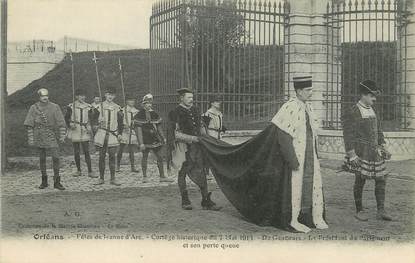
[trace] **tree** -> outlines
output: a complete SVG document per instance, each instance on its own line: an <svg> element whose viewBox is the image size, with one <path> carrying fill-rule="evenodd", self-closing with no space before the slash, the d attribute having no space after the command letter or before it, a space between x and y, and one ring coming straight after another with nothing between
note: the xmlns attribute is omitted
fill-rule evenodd
<svg viewBox="0 0 415 263"><path fill-rule="evenodd" d="M226 87L229 92L234 85L234 81L228 74L234 69L225 66L234 55L235 50L243 45L243 38L248 38L248 33L245 28L245 24L244 17L239 13L238 8L241 4L233 1L206 1L205 3L196 5L192 2L184 6L183 12L178 24L179 28L179 40L184 51L185 61L186 82L188 86L205 86L207 85L217 87L221 85L225 82ZM210 73L207 69L211 69Z"/></svg>

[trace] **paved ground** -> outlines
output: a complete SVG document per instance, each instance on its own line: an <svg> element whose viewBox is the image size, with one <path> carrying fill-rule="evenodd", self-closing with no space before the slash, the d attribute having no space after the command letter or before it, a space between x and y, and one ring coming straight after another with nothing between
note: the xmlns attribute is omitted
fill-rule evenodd
<svg viewBox="0 0 415 263"><path fill-rule="evenodd" d="M376 207L373 189L374 183L368 182L364 191L365 206L371 218L368 222L358 222L353 217L354 210L352 192L353 176L336 170L340 163L335 161L322 160L322 169L328 221L331 229L324 231L315 230L310 234L292 234L270 227L260 227L245 221L226 199L218 188L214 180L209 183L215 201L224 207L220 212L203 211L200 207L200 195L194 185L190 184L190 197L195 207L194 211L183 211L180 207L180 201L176 183L159 183L157 169L154 160L150 161L149 168L150 182L145 184L141 183L141 173L131 173L128 164L124 164L117 177L123 186L118 187L107 184L100 186L94 186L95 179L85 177L71 177L72 173L76 170L70 157L65 157L62 166L62 181L67 190L59 191L52 188L37 190L40 181L39 170L25 170L29 168L36 168L36 158L18 158L10 161L21 163L1 177L2 195L2 231L6 236L23 237L32 237L36 234L64 235L64 239L77 239L76 234L117 233L141 234L151 239L151 233L172 233L239 234L253 235L255 239L261 239L263 235L279 236L277 238L309 240L315 237L320 240L327 238L339 239L355 235L359 240L396 241L408 241L414 239L414 188L415 178L414 173L415 161L394 162L389 165L395 171L387 183L387 209L395 219L392 223L375 220ZM94 164L96 168L96 156L93 156Z"/></svg>

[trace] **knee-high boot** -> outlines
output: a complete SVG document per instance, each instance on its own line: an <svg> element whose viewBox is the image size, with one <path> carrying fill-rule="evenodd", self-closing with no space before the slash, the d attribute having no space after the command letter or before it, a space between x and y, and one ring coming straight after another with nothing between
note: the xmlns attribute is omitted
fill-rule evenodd
<svg viewBox="0 0 415 263"><path fill-rule="evenodd" d="M186 172L183 168L179 171L178 178L178 184L181 195L182 203L182 208L185 210L192 210L193 208L190 201L186 187Z"/></svg>
<svg viewBox="0 0 415 263"><path fill-rule="evenodd" d="M54 178L54 188L61 190L65 190L65 189L62 185L60 181L59 168L59 158L57 158L53 157L52 160L53 164Z"/></svg>
<svg viewBox="0 0 415 263"><path fill-rule="evenodd" d="M48 187L48 179L46 169L46 152L45 152L41 150L40 153L40 161L41 179L41 183L39 187L39 189L43 189L47 187Z"/></svg>
<svg viewBox="0 0 415 263"><path fill-rule="evenodd" d="M375 194L377 205L377 219L382 220L391 221L392 219L385 211L384 203L385 201L385 193L386 181L383 179L376 179L375 184Z"/></svg>

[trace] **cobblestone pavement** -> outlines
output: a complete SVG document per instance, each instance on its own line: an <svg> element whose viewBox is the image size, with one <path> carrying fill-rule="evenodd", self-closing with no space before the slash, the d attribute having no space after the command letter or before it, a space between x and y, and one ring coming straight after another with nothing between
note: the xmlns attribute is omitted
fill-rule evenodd
<svg viewBox="0 0 415 263"><path fill-rule="evenodd" d="M21 162L20 166L25 167L29 162L33 162L32 170L27 171L17 168L1 177L2 195L2 231L5 236L31 236L41 230L56 234L67 233L67 238L73 238L75 234L102 231L106 233L128 232L137 233L168 233L172 232L183 233L241 233L289 235L293 237L300 237L304 240L309 240L309 234L299 235L289 233L270 227L261 227L247 222L228 201L212 179L209 184L209 190L213 192L213 200L224 208L218 212L211 212L200 209L200 192L192 183L188 182L190 199L195 207L193 211L183 211L180 206L180 197L176 183L159 183L155 160L149 160L149 170L150 182L145 184L141 183L142 173L131 173L127 155L120 171L116 176L122 185L118 187L110 185L107 179L106 184L99 186L92 185L97 180L86 177L71 177L76 169L71 157L62 157L62 181L67 190L63 191L56 190L51 187L43 190L37 189L40 179L36 158L20 158L12 159L13 162ZM311 235L321 241L320 235L341 237L352 234L360 237L360 242L372 237L405 242L414 239L415 188L414 171L414 161L394 162L389 164L395 174L387 181L386 208L395 220L391 222L376 220L376 203L374 193L374 181L368 181L364 190L364 206L370 218L368 222L361 222L354 219L353 185L354 177L348 173L336 172L341 162L322 160L322 169L327 221L330 227L328 230L313 230ZM38 230L37 225L63 224L64 228ZM126 228L115 230L107 226L111 224L118 224ZM92 225L100 227L84 229L82 225ZM93 164L96 168L97 156L93 156ZM81 228L72 228L72 224L81 224ZM80 212L80 217L73 216L74 211ZM140 158L137 153L137 167L139 168ZM48 170L50 179L53 171ZM108 170L105 178L109 177ZM72 216L65 216L68 212ZM176 173L171 177L176 178Z"/></svg>
<svg viewBox="0 0 415 263"><path fill-rule="evenodd" d="M135 154L135 165L139 173L131 172L130 165L128 159L128 154L124 154L121 164L120 171L115 173L117 182L121 183L121 186L115 186L110 184L110 175L108 165L108 158L106 163L105 178L105 184L101 185L95 185L99 178L91 178L87 176L87 167L81 155L81 164L82 176L78 177L74 177L77 170L72 156L67 156L61 157L61 167L60 172L62 185L70 192L100 191L115 188L140 187L146 187L167 186L172 184L177 185L177 171L172 170L169 177L175 181L171 182L159 182L159 174L156 161L150 157L148 160L148 166L147 171L148 179L146 183L141 182L143 178L141 170L141 154ZM35 157L17 157L8 159L12 162L19 162L30 165L34 168L30 170L20 170L10 171L1 177L2 195L20 195L43 194L59 191L53 188L53 171L51 168L50 158L48 156L47 165L47 170L49 187L44 189L38 189L41 179L40 171L38 168L38 159ZM98 155L95 154L91 156L92 160L92 166L94 175L99 176L98 167ZM188 185L190 188L195 187L194 183L188 180ZM164 166L166 177L169 174ZM213 179L210 175L208 178Z"/></svg>

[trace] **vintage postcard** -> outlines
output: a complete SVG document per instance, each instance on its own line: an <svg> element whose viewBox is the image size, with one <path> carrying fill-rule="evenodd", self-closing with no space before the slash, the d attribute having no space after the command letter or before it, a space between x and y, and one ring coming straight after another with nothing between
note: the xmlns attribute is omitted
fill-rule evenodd
<svg viewBox="0 0 415 263"><path fill-rule="evenodd" d="M213 262L414 262L415 132L415 4L412 0L123 0L1 0L1 237L0 262Z"/></svg>

